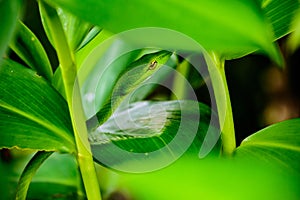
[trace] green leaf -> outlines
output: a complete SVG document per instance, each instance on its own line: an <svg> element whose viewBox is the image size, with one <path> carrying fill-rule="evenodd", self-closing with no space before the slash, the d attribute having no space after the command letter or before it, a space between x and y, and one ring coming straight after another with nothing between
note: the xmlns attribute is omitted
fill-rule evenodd
<svg viewBox="0 0 300 200"><path fill-rule="evenodd" d="M102 29L96 26L92 28L84 38L78 48L78 50L79 50L84 47L92 41L102 30Z"/></svg>
<svg viewBox="0 0 300 200"><path fill-rule="evenodd" d="M17 188L17 190L16 199L20 199L25 200L26 198L28 189L32 178L38 169L42 164L53 152L49 152L39 151L41 152L37 152L26 166L24 170L21 175Z"/></svg>
<svg viewBox="0 0 300 200"><path fill-rule="evenodd" d="M287 41L287 49L290 54L295 52L300 45L300 9L298 9L297 13L294 18L293 21L292 26L294 30L293 34L292 32L291 34Z"/></svg>
<svg viewBox="0 0 300 200"><path fill-rule="evenodd" d="M85 37L89 32L92 27L92 25L86 22L67 12L66 11L59 8L58 7L57 11L64 29L70 48L74 51L78 49L80 45L83 41Z"/></svg>
<svg viewBox="0 0 300 200"><path fill-rule="evenodd" d="M300 166L299 162L300 158L300 119L295 119L289 120L272 125L266 128L259 131L245 139L241 144L236 150L235 155L235 159L253 159L262 160L265 164L272 165L277 165L281 167L286 170L290 170L299 174L300 174Z"/></svg>
<svg viewBox="0 0 300 200"><path fill-rule="evenodd" d="M3 159L3 157L0 160L0 168L6 173L1 173L0 178L3 180L0 185L1 198L8 199L14 199L16 195L16 190L19 179L23 169L29 161L32 156L33 151L31 150L5 149L1 149L2 156L5 151L8 158L9 159Z"/></svg>
<svg viewBox="0 0 300 200"><path fill-rule="evenodd" d="M69 154L65 154L53 153L50 157L45 160L43 164L39 167L32 179L28 190L27 197L28 200L41 199L51 200L54 199L83 199L84 193L82 189L80 174L78 168L77 162L74 155ZM32 152L18 150L14 149L14 150L9 151L11 156L10 160L5 162L2 160L0 160L0 169L4 169L5 174L1 173L0 176L2 181L0 185L1 198L8 199L14 199L16 195L16 190L19 179L24 168L31 159L33 155Z"/></svg>
<svg viewBox="0 0 300 200"><path fill-rule="evenodd" d="M216 159L205 159L201 160L193 159L180 159L175 163L161 170L152 173L133 175L135 174L120 174L118 179L120 183L117 187L120 196L128 197L128 199L151 200L168 200L172 199L176 200L197 199L222 200L233 200L274 199L278 200L282 199L297 200L300 194L299 187L300 182L299 176L294 176L294 174L284 173L277 168L270 168L257 161L247 162L233 162L232 160Z"/></svg>
<svg viewBox="0 0 300 200"><path fill-rule="evenodd" d="M99 162L110 167L127 171L131 171L136 167L144 171L144 166L147 172L151 166L169 161L171 162L180 156L190 148L189 152L198 154L206 133L210 134L210 139L213 143L214 151L220 152L220 146L216 144L219 138L219 132L216 128L211 117L211 109L207 106L194 101L164 101L152 102L147 101L130 104L124 108L117 110L110 119L100 126L90 131L89 138L94 158Z"/></svg>
<svg viewBox="0 0 300 200"><path fill-rule="evenodd" d="M270 21L273 28L274 34L276 40L286 35L292 31L293 31L294 27L291 26L292 22L297 11L300 6L300 4L298 0L265 0L263 1L262 2L262 7L265 14L269 21Z"/></svg>
<svg viewBox="0 0 300 200"><path fill-rule="evenodd" d="M83 199L84 193L81 189L81 180L78 168L77 162L74 156L69 154L59 154L55 153L45 161L45 162L39 169L33 178L28 191L28 199L52 199L56 197L60 197L62 199Z"/></svg>
<svg viewBox="0 0 300 200"><path fill-rule="evenodd" d="M17 32L14 39L10 42L10 47L27 65L33 69L38 72L38 74L44 77L50 81L51 81L53 74L50 62L49 61L46 53L42 45L36 36L32 33L28 27L20 21L19 20Z"/></svg>
<svg viewBox="0 0 300 200"><path fill-rule="evenodd" d="M92 28L93 26L89 23L66 11L67 10L63 10L60 8L56 8L58 15L63 27L69 45L71 50L74 51L78 50L78 49L83 46L81 45L87 35ZM53 41L53 36L52 36L50 31L49 26L44 9L41 9L41 4L39 4L41 19L44 29L49 40L52 45L53 46L54 46Z"/></svg>
<svg viewBox="0 0 300 200"><path fill-rule="evenodd" d="M33 71L22 66L12 61L6 60L0 68L0 135L1 133L0 147L12 148L12 147L51 151L68 152L68 153L75 152L75 147L70 118L67 105L63 98L51 87L47 81Z"/></svg>
<svg viewBox="0 0 300 200"><path fill-rule="evenodd" d="M86 37L82 43L84 46L80 47L80 48L75 54L76 61L78 69L82 66L84 61L86 60L88 56L93 56L89 54L92 54L93 50L101 44L107 39L113 36L113 34L103 29L94 36L93 37L91 40L89 38L91 33L92 35L94 30L95 31L98 32L97 31L97 27L94 27L96 30L92 29L91 31ZM98 55L96 56L94 55L95 58L94 59L101 57L101 53L98 52ZM110 47L108 46L110 45L102 47L106 50ZM86 40L90 41L89 42L85 44ZM115 41L113 40L110 42L112 43Z"/></svg>
<svg viewBox="0 0 300 200"><path fill-rule="evenodd" d="M40 0L38 4L39 8L39 11L42 24L47 37L47 38L53 47L55 48L53 41L53 37L50 30L50 24L48 23L47 16L45 9L44 10L41 3Z"/></svg>
<svg viewBox="0 0 300 200"><path fill-rule="evenodd" d="M115 84L111 95L108 100L105 104L97 114L97 118L100 125L107 120L116 109L123 101L127 100L131 93L135 91L140 85L152 76L155 76L155 73L159 73L159 69L167 62L170 57L172 53L168 51L160 51L153 53L144 55L143 57L132 63L126 67L126 70L121 73L118 78L116 84Z"/></svg>
<svg viewBox="0 0 300 200"><path fill-rule="evenodd" d="M3 55L12 36L19 14L22 2L21 0L10 0L8 1L0 1L1 24L0 35L0 57L1 59Z"/></svg>
<svg viewBox="0 0 300 200"><path fill-rule="evenodd" d="M217 0L179 1L144 1L134 0L129 3L118 0L114 1L105 1L91 0L85 1L75 0L56 0L52 1L48 1L51 5L56 5L71 12L82 19L89 21L106 29L115 33L141 27L161 27L171 29L187 35L193 38L207 49L214 51L228 59L235 58L258 49L261 49L269 54L274 60L279 60L279 54L277 49L272 45L273 37L271 28L266 21L262 10L257 2L252 0L245 0L241 1L231 0L226 0L221 2ZM172 48L190 50L196 50L182 42L171 37L166 41L164 36L153 41L152 33L148 33L148 37L139 37L133 36L129 39L133 41L145 44L146 46L152 44L157 45L162 48Z"/></svg>

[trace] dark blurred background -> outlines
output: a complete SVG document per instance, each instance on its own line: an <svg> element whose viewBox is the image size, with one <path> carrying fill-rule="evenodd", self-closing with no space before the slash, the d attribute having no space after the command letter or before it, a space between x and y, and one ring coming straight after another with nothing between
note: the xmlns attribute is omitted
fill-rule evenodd
<svg viewBox="0 0 300 200"><path fill-rule="evenodd" d="M249 55L239 59L226 62L226 72L231 99L237 139L237 145L241 142L242 139L268 125L288 119L298 117L300 116L300 77L300 67L299 69L300 62L299 58L300 54L300 49L289 55L287 52L287 41L288 35L278 41L284 58L285 58L285 65L282 70L266 57L261 55Z"/></svg>

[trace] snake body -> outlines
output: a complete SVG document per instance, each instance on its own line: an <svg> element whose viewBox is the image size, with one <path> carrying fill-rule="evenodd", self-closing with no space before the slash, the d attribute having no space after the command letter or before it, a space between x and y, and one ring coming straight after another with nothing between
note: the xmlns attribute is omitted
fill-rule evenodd
<svg viewBox="0 0 300 200"><path fill-rule="evenodd" d="M139 85L148 79L154 74L167 62L170 57L172 53L168 51L163 51L147 54L143 56L138 60L131 63L120 75L117 80L117 82L114 87L112 93L104 105L94 117L88 120L87 124L89 128L94 128L104 123L112 114L116 109L125 99L129 95L135 90L137 89Z"/></svg>

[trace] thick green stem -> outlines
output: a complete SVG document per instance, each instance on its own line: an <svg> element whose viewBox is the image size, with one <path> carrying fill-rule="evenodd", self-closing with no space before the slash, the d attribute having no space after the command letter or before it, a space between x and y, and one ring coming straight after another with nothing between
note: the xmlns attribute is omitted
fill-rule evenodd
<svg viewBox="0 0 300 200"><path fill-rule="evenodd" d="M82 105L81 101L80 96L73 97L73 92L78 92L79 88L76 82L76 66L74 61L74 57L69 47L62 25L58 16L55 9L51 7L44 2L40 1L40 6L41 12L46 15L47 24L49 28L54 45L57 52L58 57L60 64L63 81L66 93L66 96L71 116L77 150L77 159L85 188L86 194L88 199L94 199L101 200L101 196L98 182L90 147L88 143L88 135L84 117ZM74 110L74 105L76 105L76 110Z"/></svg>
<svg viewBox="0 0 300 200"><path fill-rule="evenodd" d="M219 118L219 122L222 133L221 132L222 144L222 153L225 155L231 155L236 148L235 133L233 118L231 105L229 93L226 78L224 65L225 61L220 59L216 54L212 53L211 55L213 59L213 63L208 62L208 69L210 74L212 85L214 92L218 113Z"/></svg>

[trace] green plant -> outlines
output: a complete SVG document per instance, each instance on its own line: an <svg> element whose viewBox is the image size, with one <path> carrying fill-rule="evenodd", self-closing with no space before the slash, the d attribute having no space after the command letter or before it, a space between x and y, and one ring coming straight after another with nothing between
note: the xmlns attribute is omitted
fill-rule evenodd
<svg viewBox="0 0 300 200"><path fill-rule="evenodd" d="M55 66L45 48L34 34L21 20L20 11L25 2L19 0L1 1L0 8L3 13L0 50L2 56L0 72L0 146L13 152L17 149L30 151L26 156L22 156L8 164L2 161L0 170L8 172L3 177L3 198L12 198L8 193L16 187L16 199L56 198L67 199L101 199L100 187L104 198L117 198L118 194L111 190L119 190L124 196L128 193L142 199L189 199L193 198L222 199L280 199L284 198L295 199L300 195L297 188L300 178L300 141L299 137L300 118L289 120L269 126L248 137L237 148L231 105L225 73L225 60L236 59L254 52L266 55L280 67L284 66L284 59L275 41L288 34L295 28L291 25L299 6L298 0L242 1L229 0L223 1L169 1L163 2L134 0L129 3L118 1L38 0L42 24L48 40L55 49L59 64ZM192 63L206 61L199 71L207 70L214 97L211 104L212 109L187 93L189 88L185 80L189 80L196 88L204 83L207 76L194 76ZM173 94L159 97L165 101L144 101L157 87L148 80L156 83L167 78L174 69L178 70L170 89ZM145 172L164 167L178 159L184 153L182 157L171 166L156 172L141 175L117 174L94 163L94 159L109 167L129 172ZM134 32L120 33L131 29L150 26L168 28L187 35L202 45L207 53L189 40L185 41L186 36L171 33L159 28L138 29L140 36ZM299 35L296 31L291 40L296 50ZM121 157L115 146L129 153ZM150 153L158 150L158 154L152 159L148 159ZM28 162L21 174L20 169L24 162ZM180 135L172 147L170 141ZM109 64L110 68L100 67L100 73L96 65L105 66ZM90 96L90 91L96 91L95 96ZM206 137L207 131L215 137ZM118 184L112 184L116 175ZM142 155L137 161L135 153ZM134 125L129 117L137 120ZM131 47L131 41L139 47ZM118 37L113 37L113 33L119 33ZM160 33L158 38L154 29ZM242 178L244 186L239 185ZM32 157L32 151L38 151ZM19 62L13 61L16 56ZM93 103L88 102L92 97ZM19 178L17 186L15 180Z"/></svg>

